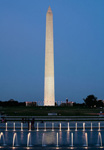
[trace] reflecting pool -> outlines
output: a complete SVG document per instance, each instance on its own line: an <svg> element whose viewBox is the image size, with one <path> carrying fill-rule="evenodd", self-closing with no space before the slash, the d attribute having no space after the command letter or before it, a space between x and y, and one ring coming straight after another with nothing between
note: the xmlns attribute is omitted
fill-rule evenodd
<svg viewBox="0 0 104 150"><path fill-rule="evenodd" d="M48 149L46 150L53 149L79 149L77 150L84 149L94 150L97 149L104 149L104 141L103 143L104 135L104 131L103 126L104 128L104 122L100 122L96 121L94 122L42 122L44 123L39 122L35 122L34 124L34 128L31 128L31 124L24 123L18 122L11 122L0 124L0 149L5 149L3 150L10 149L36 149L34 150L43 149Z"/></svg>

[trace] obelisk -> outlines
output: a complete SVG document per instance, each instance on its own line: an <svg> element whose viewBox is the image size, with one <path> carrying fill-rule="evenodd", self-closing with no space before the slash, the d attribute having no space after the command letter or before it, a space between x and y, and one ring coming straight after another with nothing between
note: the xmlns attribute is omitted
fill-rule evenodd
<svg viewBox="0 0 104 150"><path fill-rule="evenodd" d="M55 96L54 81L54 53L53 38L53 16L50 6L49 6L46 16L46 34L45 49L45 71L44 86L44 106L54 106L55 104Z"/></svg>

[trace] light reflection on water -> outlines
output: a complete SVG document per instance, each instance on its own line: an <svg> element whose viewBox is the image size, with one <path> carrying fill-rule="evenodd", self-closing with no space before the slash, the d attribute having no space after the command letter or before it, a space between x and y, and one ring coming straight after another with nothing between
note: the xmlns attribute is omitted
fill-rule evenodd
<svg viewBox="0 0 104 150"><path fill-rule="evenodd" d="M42 136L44 132L44 142L47 148L48 147L56 147L57 136L56 135L58 132L58 137L59 149L62 147L66 147L69 149L73 148L73 147L70 147L71 143L71 133L73 133L73 142L74 149L76 149L77 146L79 150L79 147L83 147L83 146L87 144L85 144L85 133L87 133L88 141L88 147L84 147L90 149L97 148L98 132L98 122L93 122L93 127L97 127L92 129L94 130L92 131L90 131L91 127L91 122L85 122L86 126L85 131L82 131L83 126L83 122L76 122L78 123L78 127L82 127L80 128L82 129L78 128L78 131L75 131L75 121L74 123L70 123L70 131L67 131L67 122L61 122L62 128L61 132L59 129L59 123L54 123L54 127L58 128L56 130L55 128L53 132L51 128L45 131L42 129L41 129L38 131L36 131L36 129L33 131L31 131L31 142L34 148L35 147L42 147ZM21 133L20 129L16 129L16 131L15 131L17 135L18 141L19 146L24 147L26 147L27 143L27 137L28 133L29 133L27 129L24 129ZM14 132L8 128L8 131L5 131L4 129L3 133L5 138L5 142L7 146L12 146L13 140L13 134ZM102 141L103 141L104 137L104 129L102 128L100 132L101 133ZM47 127L52 127L52 124L47 122ZM39 124L39 127L43 127L44 129L44 122L43 124ZM0 146L2 146L2 140L0 140ZM104 124L104 122L101 122L101 126L103 126ZM22 125L19 123L15 125L17 126ZM64 128L66 124L66 129L63 129L63 126ZM102 144L102 146L104 146L104 141ZM8 124L8 127L10 127L10 124ZM32 146L31 148L28 149L32 149ZM99 146L100 144L100 143L98 144ZM13 122L12 125L13 127ZM25 124L24 126L26 126ZM84 148L80 148L82 149Z"/></svg>
<svg viewBox="0 0 104 150"><path fill-rule="evenodd" d="M59 144L63 142L62 139L62 131L60 131L59 134Z"/></svg>
<svg viewBox="0 0 104 150"><path fill-rule="evenodd" d="M24 137L23 134L23 132L21 132L20 136L21 134L21 139L20 137L21 140L22 145L23 143L22 142Z"/></svg>
<svg viewBox="0 0 104 150"><path fill-rule="evenodd" d="M78 135L76 131L74 135L74 142L76 143L78 140L78 136L76 135Z"/></svg>
<svg viewBox="0 0 104 150"><path fill-rule="evenodd" d="M71 132L67 131L67 142L69 145L70 138L69 137L70 133Z"/></svg>

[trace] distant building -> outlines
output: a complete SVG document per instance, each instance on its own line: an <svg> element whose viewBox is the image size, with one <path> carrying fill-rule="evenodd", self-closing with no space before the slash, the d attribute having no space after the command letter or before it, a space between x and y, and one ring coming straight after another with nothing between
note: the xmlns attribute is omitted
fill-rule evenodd
<svg viewBox="0 0 104 150"><path fill-rule="evenodd" d="M71 101L67 103L67 106L73 106L73 102Z"/></svg>
<svg viewBox="0 0 104 150"><path fill-rule="evenodd" d="M26 106L37 106L37 102L25 102L26 104Z"/></svg>
<svg viewBox="0 0 104 150"><path fill-rule="evenodd" d="M69 106L73 106L73 102L72 101L68 102L68 98L66 98L66 105Z"/></svg>
<svg viewBox="0 0 104 150"><path fill-rule="evenodd" d="M15 100L14 99L10 99L10 100L7 101L9 102L14 102Z"/></svg>
<svg viewBox="0 0 104 150"><path fill-rule="evenodd" d="M66 103L61 103L60 106L73 106L73 103L75 103L71 101L69 102L68 103L68 98L66 98Z"/></svg>

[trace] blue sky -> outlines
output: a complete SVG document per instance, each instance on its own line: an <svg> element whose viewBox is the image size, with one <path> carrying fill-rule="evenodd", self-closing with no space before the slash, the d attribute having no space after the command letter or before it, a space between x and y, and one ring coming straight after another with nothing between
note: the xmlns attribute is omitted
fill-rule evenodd
<svg viewBox="0 0 104 150"><path fill-rule="evenodd" d="M56 101L64 101L67 97L71 101L75 101L81 103L83 102L83 98L86 98L89 94L93 94L99 98L97 99L104 99L104 0L86 0L88 1L80 0L21 0L15 1L1 0L0 3L0 100L4 101L12 98L19 101L44 101L44 73L45 51L45 36L46 14L47 10L50 4L53 14L54 37L55 79L55 95Z"/></svg>

